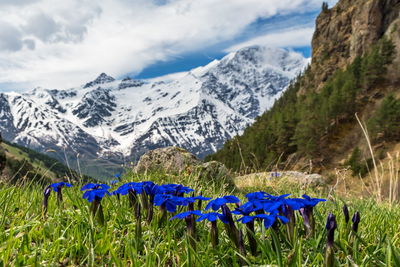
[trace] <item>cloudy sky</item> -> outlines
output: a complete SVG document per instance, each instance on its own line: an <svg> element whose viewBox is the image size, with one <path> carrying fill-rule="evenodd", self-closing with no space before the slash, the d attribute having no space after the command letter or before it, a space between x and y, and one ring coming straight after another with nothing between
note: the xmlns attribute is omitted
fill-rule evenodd
<svg viewBox="0 0 400 267"><path fill-rule="evenodd" d="M264 45L288 48L302 52L305 56L309 56L309 46L314 27L314 21L320 9L323 0L124 0L0 0L0 91L15 90L19 91L39 86L50 88L66 88L79 85L95 78L99 73L104 72L118 78L128 75L139 78L148 78L179 71L187 70L223 56L227 53L251 45ZM328 5L332 6L338 0L330 0Z"/></svg>

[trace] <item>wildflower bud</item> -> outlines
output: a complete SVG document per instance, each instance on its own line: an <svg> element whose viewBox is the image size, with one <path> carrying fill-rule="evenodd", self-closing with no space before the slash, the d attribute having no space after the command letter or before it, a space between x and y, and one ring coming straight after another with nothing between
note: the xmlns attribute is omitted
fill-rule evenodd
<svg viewBox="0 0 400 267"><path fill-rule="evenodd" d="M142 221L141 220L141 207L138 201L136 204L135 212L135 216L138 222Z"/></svg>
<svg viewBox="0 0 400 267"><path fill-rule="evenodd" d="M336 219L334 215L331 212L328 216L327 221L326 228L328 232L328 236L327 243L328 246L333 246L334 240L334 232L337 227Z"/></svg>
<svg viewBox="0 0 400 267"><path fill-rule="evenodd" d="M136 193L134 189L130 189L128 190L129 200L131 207L135 207L136 205L137 200Z"/></svg>
<svg viewBox="0 0 400 267"><path fill-rule="evenodd" d="M217 221L216 220L211 222L211 233L210 231L211 236L211 240L213 248L216 248L218 245L219 244L218 233Z"/></svg>
<svg viewBox="0 0 400 267"><path fill-rule="evenodd" d="M48 205L48 200L50 196L51 192L51 187L50 185L46 187L44 191L44 196L42 208L42 216L45 217L47 213Z"/></svg>
<svg viewBox="0 0 400 267"><path fill-rule="evenodd" d="M301 207L300 212L303 218L304 223L306 230L307 237L313 236L315 227L315 224L313 214L313 207L308 206L303 208L302 209Z"/></svg>
<svg viewBox="0 0 400 267"><path fill-rule="evenodd" d="M101 203L101 198L97 196L95 196L93 201L91 207L93 218L97 218L98 221L100 225L104 225L105 223L103 209Z"/></svg>
<svg viewBox="0 0 400 267"><path fill-rule="evenodd" d="M247 223L246 222L247 230L247 234L250 247L250 250L253 256L255 256L257 252L257 243L255 237L254 224L254 220L251 221Z"/></svg>
<svg viewBox="0 0 400 267"><path fill-rule="evenodd" d="M152 221L154 212L154 206L153 208L154 202L154 195L150 195L149 198L149 202L150 202L149 204L147 216L147 222L150 223Z"/></svg>
<svg viewBox="0 0 400 267"><path fill-rule="evenodd" d="M59 205L63 202L62 191L62 187L60 186L58 186L57 197L57 201Z"/></svg>
<svg viewBox="0 0 400 267"><path fill-rule="evenodd" d="M353 226L352 224L352 229L356 234L358 230L358 226L360 221L360 214L357 210L357 212L355 212L352 218Z"/></svg>
<svg viewBox="0 0 400 267"><path fill-rule="evenodd" d="M144 190L141 195L142 202L143 206L144 207L142 208L148 212L149 207L149 203L148 196Z"/></svg>
<svg viewBox="0 0 400 267"><path fill-rule="evenodd" d="M284 217L286 217L289 221L286 225L287 235L289 240L293 245L295 241L294 238L294 234L295 230L296 220L295 216L294 211L291 206L287 205L285 205L285 209L283 213Z"/></svg>
<svg viewBox="0 0 400 267"><path fill-rule="evenodd" d="M334 241L334 232L337 227L336 220L334 215L330 213L328 216L326 225L327 233L327 246L325 256L325 261L324 266L329 267L334 266L334 245L333 247Z"/></svg>
<svg viewBox="0 0 400 267"><path fill-rule="evenodd" d="M158 221L158 226L159 228L163 225L167 218L167 214L166 205L164 202L160 207L161 214Z"/></svg>
<svg viewBox="0 0 400 267"><path fill-rule="evenodd" d="M141 219L141 208L139 204L136 210L136 236L135 234L136 248L139 253L141 253L143 250L143 243L142 236Z"/></svg>
<svg viewBox="0 0 400 267"><path fill-rule="evenodd" d="M198 201L198 210L202 210L202 201L200 198ZM202 192L201 193L200 191L199 196L202 196Z"/></svg>
<svg viewBox="0 0 400 267"><path fill-rule="evenodd" d="M343 211L345 219L346 224L348 223L350 219L349 212L348 208L346 204L344 204L343 209Z"/></svg>
<svg viewBox="0 0 400 267"><path fill-rule="evenodd" d="M194 216L195 215L191 214L190 215L185 217L186 224L187 226L187 230L189 241L193 249L195 249L196 244L195 239L196 241L196 232Z"/></svg>
<svg viewBox="0 0 400 267"><path fill-rule="evenodd" d="M222 212L228 223L224 225L227 229L228 234L232 241L236 246L238 249L239 247L239 240L238 231L233 220L232 215L230 210L225 203L221 206L222 208Z"/></svg>
<svg viewBox="0 0 400 267"><path fill-rule="evenodd" d="M244 257L246 254L246 252L244 242L243 234L242 230L238 230L239 244L239 251Z"/></svg>

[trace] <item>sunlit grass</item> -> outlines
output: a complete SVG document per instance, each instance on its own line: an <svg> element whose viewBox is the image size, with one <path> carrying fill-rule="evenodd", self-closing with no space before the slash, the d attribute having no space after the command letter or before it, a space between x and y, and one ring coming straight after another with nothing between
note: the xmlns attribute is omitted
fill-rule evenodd
<svg viewBox="0 0 400 267"><path fill-rule="evenodd" d="M384 202L377 204L374 200L341 199L332 195L327 202L319 204L314 210L316 222L316 231L313 237L305 238L302 217L297 213L296 237L294 243L287 240L284 226L277 233L270 229L265 229L256 221L256 238L258 246L258 256L252 256L246 243L247 255L240 255L228 236L222 223L218 222L220 241L216 248L212 247L210 237L210 224L205 221L197 223L197 233L198 239L195 250L189 245L184 221L176 220L168 221L159 229L157 221L159 208L155 206L155 219L150 223L142 222L142 239L143 249L138 249L135 216L126 196L121 196L120 202L115 196L106 196L102 201L106 223L103 227L92 218L88 202L82 198L82 192L79 185L63 189L64 202L58 207L55 193L50 197L47 218L42 219L43 188L34 184L27 186L3 186L0 190L0 206L2 210L0 217L0 266L19 266L23 265L40 266L46 265L77 266L85 265L92 266L234 266L241 264L255 265L302 266L323 266L326 243L325 221L329 211L336 215L338 229L335 234L335 258L338 265L381 266L398 266L400 241L400 208L395 205L389 205ZM151 180L157 183L179 182L191 187L205 196L216 197L233 193L244 201L245 190L232 192L232 188L221 183L203 182L188 176L179 177L156 174L146 177L138 177L131 174L125 177L125 181L140 181ZM290 193L299 198L305 192L314 197L327 197L327 191L313 192L310 188L304 189L286 184L276 186L257 188L253 185L252 190L262 190L275 194ZM351 215L358 210L361 215L361 221L357 237L351 234L351 225L345 225L342 207L345 201L349 207ZM237 226L245 233L245 226L238 223ZM187 210L184 206L181 211Z"/></svg>

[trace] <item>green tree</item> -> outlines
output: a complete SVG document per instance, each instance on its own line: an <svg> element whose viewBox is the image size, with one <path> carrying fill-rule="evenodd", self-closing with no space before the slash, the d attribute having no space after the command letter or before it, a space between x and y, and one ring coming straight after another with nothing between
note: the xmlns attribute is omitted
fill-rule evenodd
<svg viewBox="0 0 400 267"><path fill-rule="evenodd" d="M400 99L396 99L394 95L391 94L384 98L379 108L369 121L369 125L372 133L375 138L380 133L382 134L384 139L390 141L396 141L400 140Z"/></svg>
<svg viewBox="0 0 400 267"><path fill-rule="evenodd" d="M373 166L372 161L372 159L364 160L363 162L360 149L357 147L355 148L354 148L349 159L346 163L346 164L350 166L350 170L352 170L352 175L355 176L365 177L365 176L368 172Z"/></svg>
<svg viewBox="0 0 400 267"><path fill-rule="evenodd" d="M323 2L322 5L321 10L322 8L322 12L327 12L329 10L328 3L327 2Z"/></svg>

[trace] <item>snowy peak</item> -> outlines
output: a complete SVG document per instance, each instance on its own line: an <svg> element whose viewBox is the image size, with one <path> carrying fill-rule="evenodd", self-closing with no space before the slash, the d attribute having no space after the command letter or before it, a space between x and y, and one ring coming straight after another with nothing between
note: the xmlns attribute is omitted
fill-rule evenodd
<svg viewBox="0 0 400 267"><path fill-rule="evenodd" d="M143 85L145 83L142 81L133 79L129 77L126 77L128 78L125 78L119 83L118 88L120 90L125 89L131 87L139 87Z"/></svg>
<svg viewBox="0 0 400 267"><path fill-rule="evenodd" d="M243 48L236 52L232 52L222 59L220 65L225 66L250 66L258 70L262 70L269 69L282 72L283 74L288 75L295 76L298 72L299 68L303 67L305 63L305 59L301 54L291 51L286 50L281 48L275 48L259 46L253 46L249 47Z"/></svg>
<svg viewBox="0 0 400 267"><path fill-rule="evenodd" d="M116 106L117 106L115 102L116 100L115 96L111 95L109 90L98 87L97 89L87 92L83 97L81 101L75 108L71 113L76 116L80 119L84 119L83 125L86 127L93 127L97 126L106 121L105 118L111 116Z"/></svg>
<svg viewBox="0 0 400 267"><path fill-rule="evenodd" d="M109 83L114 81L116 80L112 77L104 73L101 73L96 79L86 84L85 84L83 88L94 87L92 86L99 85Z"/></svg>
<svg viewBox="0 0 400 267"><path fill-rule="evenodd" d="M143 81L128 78L117 80L103 73L94 80L80 87L63 90L38 88L30 92L22 94L14 93L0 94L0 131L12 141L22 144L43 152L51 148L61 155L68 155L59 158L76 159L78 153L81 161L96 162L100 159L119 165L127 160L135 161L147 150L171 145L182 147L201 157L216 151L228 139L242 133L247 126L253 122L255 118L271 107L288 85L291 79L308 65L308 60L296 53L282 49L253 46L229 54L220 60L215 60L208 64L189 71Z"/></svg>

